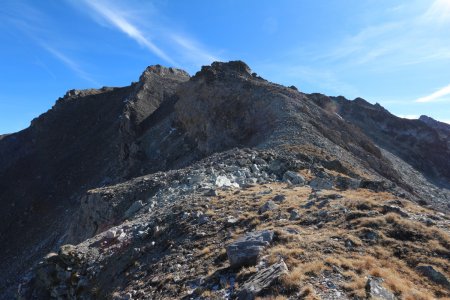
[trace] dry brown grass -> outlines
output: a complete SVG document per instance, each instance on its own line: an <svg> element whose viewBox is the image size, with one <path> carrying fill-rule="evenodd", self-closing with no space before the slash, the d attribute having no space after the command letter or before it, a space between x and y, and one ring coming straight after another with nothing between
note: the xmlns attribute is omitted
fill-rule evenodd
<svg viewBox="0 0 450 300"><path fill-rule="evenodd" d="M293 293L303 299L318 299L314 292L314 286L304 287L309 282L314 284L315 278L326 270L336 272L336 267L346 280L342 286L350 297L365 297L365 289L366 279L369 275L384 278L384 286L403 299L434 299L441 288L432 284L413 269L419 263L431 264L448 276L450 271L448 258L450 240L449 235L437 227L428 227L416 221L404 218L394 213L382 214L382 205L388 200L398 199L394 196L384 192L378 193L365 189L342 191L322 191L321 195L340 193L344 198L330 201L326 209L331 213L336 212L337 218L319 227L303 225L302 221L314 215L319 209L315 205L306 210L300 206L306 203L312 190L308 187L297 187L287 189L284 183L274 183L263 186L256 186L243 190L237 196L230 191L224 191L222 199L212 199L211 203L217 207L221 207L223 215L235 215L237 203L243 211L236 225L232 226L231 239L246 233L249 229L256 230L270 229L276 231L277 238L275 244L265 250L265 259L269 264L277 262L282 257L291 272L281 278L280 283L289 295ZM262 215L258 215L258 208L277 194L286 195L286 200L278 204L277 210ZM370 243L360 238L361 230L369 228L378 234L378 240ZM348 211L366 213L362 217L347 221L344 213L337 211L344 206ZM402 207L410 213L428 211L402 199ZM282 220L278 218L287 218L291 209L299 210L301 219L297 221ZM301 234L290 234L285 231L286 226L295 229ZM242 269L240 276L251 274L253 270ZM350 241L353 248L349 251L343 241ZM259 193L269 189L273 191L269 194ZM413 233L412 238L408 238L408 233ZM373 217L366 214L372 211ZM406 239L400 235L406 234Z"/></svg>
<svg viewBox="0 0 450 300"><path fill-rule="evenodd" d="M203 256L211 253L211 248L208 246L202 249L198 252L198 256Z"/></svg>
<svg viewBox="0 0 450 300"><path fill-rule="evenodd" d="M288 298L284 296L279 295L277 296L260 297L256 297L255 300L287 300Z"/></svg>
<svg viewBox="0 0 450 300"><path fill-rule="evenodd" d="M313 287L311 284L309 284L303 288L302 289L299 295L300 297L300 299L309 300L317 300L321 299L317 296Z"/></svg>

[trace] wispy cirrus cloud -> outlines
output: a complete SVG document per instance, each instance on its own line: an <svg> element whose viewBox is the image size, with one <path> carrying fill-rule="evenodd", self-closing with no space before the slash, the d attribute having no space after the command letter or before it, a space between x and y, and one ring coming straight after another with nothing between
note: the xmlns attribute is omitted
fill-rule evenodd
<svg viewBox="0 0 450 300"><path fill-rule="evenodd" d="M450 84L428 95L419 98L414 102L425 103L429 102L446 101L450 101Z"/></svg>
<svg viewBox="0 0 450 300"><path fill-rule="evenodd" d="M133 39L139 44L145 47L159 57L169 63L176 65L177 63L164 51L157 46L147 37L144 34L137 26L133 24L129 17L124 13L125 11L119 7L115 6L112 2L99 1L93 0L85 0L84 3L87 7L91 9L115 27Z"/></svg>
<svg viewBox="0 0 450 300"><path fill-rule="evenodd" d="M142 3L134 1L123 2L112 0L85 0L81 1L71 1L69 2L89 15L100 25L105 25L105 22L121 32L125 34L163 60L175 66L196 65L207 64L220 59L208 51L197 41L188 35L173 28L161 20L161 13L153 6L151 12L141 9Z"/></svg>
<svg viewBox="0 0 450 300"><path fill-rule="evenodd" d="M450 22L450 1L448 0L435 0L426 12L422 17L424 21L429 22L437 22L442 24L443 23Z"/></svg>
<svg viewBox="0 0 450 300"><path fill-rule="evenodd" d="M331 48L320 51L316 57L317 61L324 59L330 62L356 66L364 65L378 68L382 65L384 69L388 66L392 68L438 61L450 58L450 39L442 36L449 36L447 27L442 25L450 21L450 0L435 0L423 11L423 1L413 1L407 6L398 6L388 13L395 14L394 20L386 21L368 26L345 38L339 43ZM379 19L385 19L387 16L379 16Z"/></svg>
<svg viewBox="0 0 450 300"><path fill-rule="evenodd" d="M93 79L91 75L85 71L81 64L60 49L57 45L60 44L61 38L53 25L49 20L50 18L41 11L35 7L30 5L25 2L14 2L12 3L8 3L7 12L4 18L5 22L26 36L36 44L75 73L79 77L93 84L98 85L97 81ZM56 78L54 72L39 58L37 65L41 66L51 77Z"/></svg>
<svg viewBox="0 0 450 300"><path fill-rule="evenodd" d="M41 47L48 51L51 54L79 76L79 77L84 79L96 85L100 85L97 81L92 78L88 73L83 70L79 63L74 60L52 46L42 41L39 42L39 43Z"/></svg>
<svg viewBox="0 0 450 300"><path fill-rule="evenodd" d="M174 43L181 47L187 59L191 60L200 64L206 62L210 62L219 60L217 57L204 50L201 45L200 45L195 41L179 34L174 33L170 36Z"/></svg>

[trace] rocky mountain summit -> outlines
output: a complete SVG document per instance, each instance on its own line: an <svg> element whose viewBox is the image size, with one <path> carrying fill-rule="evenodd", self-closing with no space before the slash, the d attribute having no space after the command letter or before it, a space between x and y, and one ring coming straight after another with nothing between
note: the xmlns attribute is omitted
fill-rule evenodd
<svg viewBox="0 0 450 300"><path fill-rule="evenodd" d="M0 136L0 200L3 206L0 221L0 299L38 299L418 299L450 298L450 127L426 117L411 121L396 117L378 104L373 105L360 98L354 100L317 94L304 94L296 88L272 83L260 77L241 61L206 65L192 77L185 71L156 65L147 68L137 81L126 87L68 91L49 111L32 121L31 126L21 132Z"/></svg>

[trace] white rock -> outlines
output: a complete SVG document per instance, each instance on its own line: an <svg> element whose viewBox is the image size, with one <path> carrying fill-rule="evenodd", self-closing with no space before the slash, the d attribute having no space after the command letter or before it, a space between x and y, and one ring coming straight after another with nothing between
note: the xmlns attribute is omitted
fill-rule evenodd
<svg viewBox="0 0 450 300"><path fill-rule="evenodd" d="M218 187L234 187L238 188L239 186L240 185L234 182L231 182L231 180L225 176L221 176L223 175L216 177L215 185Z"/></svg>

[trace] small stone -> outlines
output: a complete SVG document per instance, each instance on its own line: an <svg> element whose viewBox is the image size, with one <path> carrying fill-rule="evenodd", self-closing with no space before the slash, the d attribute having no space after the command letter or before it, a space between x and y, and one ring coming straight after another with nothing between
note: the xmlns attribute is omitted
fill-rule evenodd
<svg viewBox="0 0 450 300"><path fill-rule="evenodd" d="M290 234L300 234L300 231L296 230L298 229L292 228L285 228L284 231Z"/></svg>
<svg viewBox="0 0 450 300"><path fill-rule="evenodd" d="M141 200L137 200L139 201L134 202L128 209L124 214L124 218L127 219L131 217L144 206L143 202Z"/></svg>
<svg viewBox="0 0 450 300"><path fill-rule="evenodd" d="M237 223L238 221L238 219L233 217L228 217L226 223L229 225L233 225Z"/></svg>
<svg viewBox="0 0 450 300"><path fill-rule="evenodd" d="M290 216L289 220L293 221L296 220L300 219L300 215L298 210L294 209L290 211Z"/></svg>
<svg viewBox="0 0 450 300"><path fill-rule="evenodd" d="M268 211L274 210L279 206L273 202L274 201L268 200L264 205L259 208L259 214L262 214Z"/></svg>
<svg viewBox="0 0 450 300"><path fill-rule="evenodd" d="M141 230L139 231L138 231L137 235L142 238L144 238L148 236L148 232L147 231L143 231Z"/></svg>
<svg viewBox="0 0 450 300"><path fill-rule="evenodd" d="M403 217L408 217L409 215L408 213L398 206L392 205L383 205L382 211L384 214L391 213L395 213Z"/></svg>
<svg viewBox="0 0 450 300"><path fill-rule="evenodd" d="M124 295L123 300L132 300L133 298L131 293L128 293Z"/></svg>
<svg viewBox="0 0 450 300"><path fill-rule="evenodd" d="M125 232L121 232L117 237L118 240L121 241L125 240L127 237L126 233Z"/></svg>
<svg viewBox="0 0 450 300"><path fill-rule="evenodd" d="M237 162L238 165L242 167L248 166L250 163L251 162L247 159L243 158L242 159L238 159Z"/></svg>
<svg viewBox="0 0 450 300"><path fill-rule="evenodd" d="M329 215L328 211L325 210L321 210L317 213L318 217L318 218L322 219L326 219L324 218L328 217L328 213Z"/></svg>
<svg viewBox="0 0 450 300"><path fill-rule="evenodd" d="M303 208L308 209L312 207L315 203L314 201L310 201L305 204L301 206Z"/></svg>
<svg viewBox="0 0 450 300"><path fill-rule="evenodd" d="M282 201L286 200L286 196L284 195L277 195L271 200L278 202L284 202Z"/></svg>
<svg viewBox="0 0 450 300"><path fill-rule="evenodd" d="M281 162L278 160L274 160L270 162L269 166L269 170L273 172L279 172L283 167L282 162Z"/></svg>
<svg viewBox="0 0 450 300"><path fill-rule="evenodd" d="M209 222L209 218L208 216L203 214L204 215L201 215L198 219L198 224L201 225L205 224Z"/></svg>
<svg viewBox="0 0 450 300"><path fill-rule="evenodd" d="M375 232L371 230L367 229L361 233L360 238L363 240L369 241L373 241L377 240L378 236L379 235Z"/></svg>
<svg viewBox="0 0 450 300"><path fill-rule="evenodd" d="M217 190L213 189L211 189L204 194L204 195L208 197L214 197L218 196L218 194Z"/></svg>

